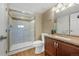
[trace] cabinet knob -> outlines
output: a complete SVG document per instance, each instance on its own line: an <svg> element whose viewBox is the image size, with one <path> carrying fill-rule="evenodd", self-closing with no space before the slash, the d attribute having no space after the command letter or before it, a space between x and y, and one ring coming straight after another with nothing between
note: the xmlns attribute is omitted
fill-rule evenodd
<svg viewBox="0 0 79 59"><path fill-rule="evenodd" d="M58 48L58 43L56 42L54 42L54 47L57 48Z"/></svg>

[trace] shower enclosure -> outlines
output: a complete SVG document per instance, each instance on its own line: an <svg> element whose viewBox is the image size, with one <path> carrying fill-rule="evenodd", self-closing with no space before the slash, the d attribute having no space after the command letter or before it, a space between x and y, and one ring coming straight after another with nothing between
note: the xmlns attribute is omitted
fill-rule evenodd
<svg viewBox="0 0 79 59"><path fill-rule="evenodd" d="M9 15L9 51L11 51L23 48L27 47L31 45L32 45L33 42L35 38L33 37L35 37L34 28L34 22L35 24L34 16L28 13L23 12L11 9L10 8L8 13Z"/></svg>

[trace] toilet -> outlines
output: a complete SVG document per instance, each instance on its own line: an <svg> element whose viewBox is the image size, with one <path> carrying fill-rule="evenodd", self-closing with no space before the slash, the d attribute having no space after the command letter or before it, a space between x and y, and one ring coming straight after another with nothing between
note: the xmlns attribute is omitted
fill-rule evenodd
<svg viewBox="0 0 79 59"><path fill-rule="evenodd" d="M40 40L34 41L33 45L35 48L35 54L39 54L43 52L44 52L44 35L42 33L41 38L43 40Z"/></svg>

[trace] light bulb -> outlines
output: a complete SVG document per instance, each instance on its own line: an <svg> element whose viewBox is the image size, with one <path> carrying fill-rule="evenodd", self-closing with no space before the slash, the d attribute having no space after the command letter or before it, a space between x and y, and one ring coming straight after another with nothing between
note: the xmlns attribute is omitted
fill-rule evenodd
<svg viewBox="0 0 79 59"><path fill-rule="evenodd" d="M71 3L67 6L70 7L74 5L74 3Z"/></svg>
<svg viewBox="0 0 79 59"><path fill-rule="evenodd" d="M61 9L60 8L64 5L61 4L58 4L57 8Z"/></svg>
<svg viewBox="0 0 79 59"><path fill-rule="evenodd" d="M63 8L60 10L65 10L66 8L67 7L62 7Z"/></svg>
<svg viewBox="0 0 79 59"><path fill-rule="evenodd" d="M56 12L57 14L59 11L59 9L57 9Z"/></svg>
<svg viewBox="0 0 79 59"><path fill-rule="evenodd" d="M55 11L56 9L56 7L54 7L53 6L52 11Z"/></svg>

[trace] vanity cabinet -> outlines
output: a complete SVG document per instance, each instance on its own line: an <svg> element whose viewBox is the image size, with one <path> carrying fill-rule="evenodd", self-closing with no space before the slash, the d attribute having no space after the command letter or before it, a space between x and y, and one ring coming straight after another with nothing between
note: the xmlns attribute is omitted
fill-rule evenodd
<svg viewBox="0 0 79 59"><path fill-rule="evenodd" d="M48 56L79 56L79 47L65 42L61 41L59 41L55 39L45 36L45 55Z"/></svg>
<svg viewBox="0 0 79 59"><path fill-rule="evenodd" d="M52 38L46 37L45 38L45 54L46 56L50 56L54 55L55 57L56 53L56 49L54 45L55 44L55 40L50 39Z"/></svg>
<svg viewBox="0 0 79 59"><path fill-rule="evenodd" d="M79 56L79 47L69 44L65 43L61 42L63 43L59 43L61 46L61 52L63 56Z"/></svg>

